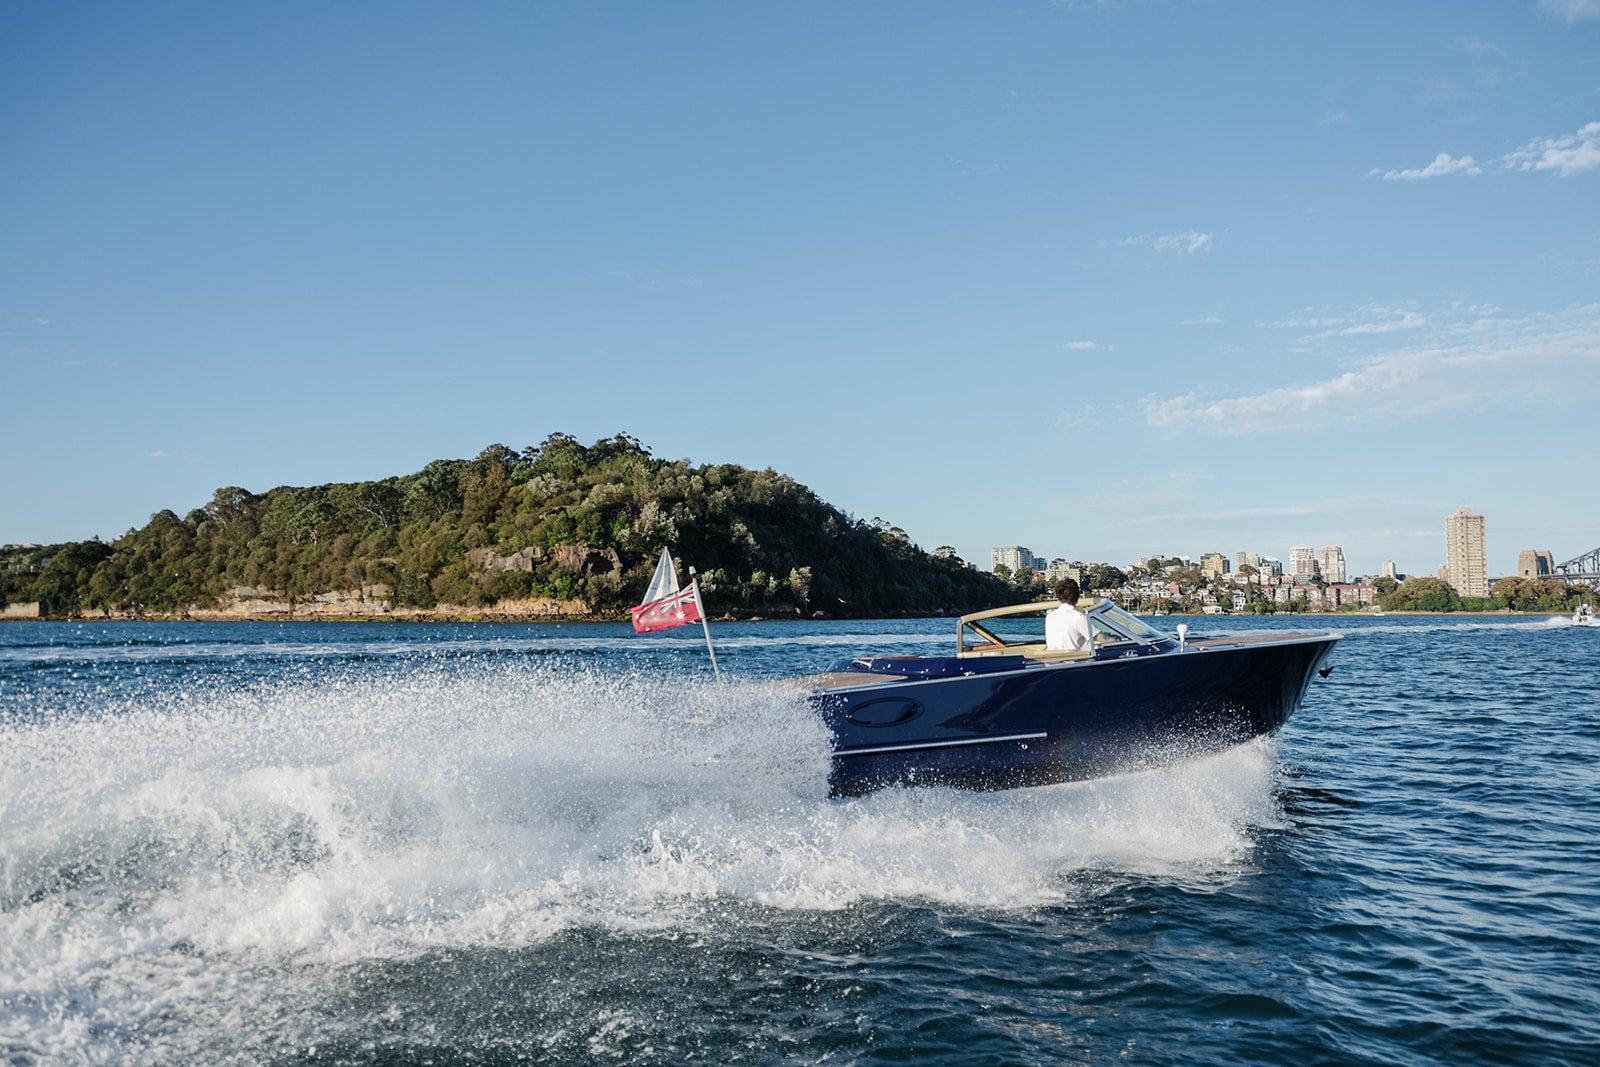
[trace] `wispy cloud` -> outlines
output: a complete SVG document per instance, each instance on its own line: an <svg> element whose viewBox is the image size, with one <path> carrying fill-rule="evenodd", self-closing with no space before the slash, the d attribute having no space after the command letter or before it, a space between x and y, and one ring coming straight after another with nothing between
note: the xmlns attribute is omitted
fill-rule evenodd
<svg viewBox="0 0 1600 1067"><path fill-rule="evenodd" d="M1390 351L1358 361L1351 369L1321 380L1232 397L1206 399L1194 393L1173 397L1150 396L1143 402L1146 421L1153 426L1229 435L1268 434L1384 420L1407 421L1444 411L1541 406L1558 407L1594 397L1600 390L1600 303L1558 314L1512 319L1477 319L1441 332L1431 343Z"/></svg>
<svg viewBox="0 0 1600 1067"><path fill-rule="evenodd" d="M158 450L160 449L144 453L148 458L157 459L162 459L179 457L185 454L183 451Z"/></svg>
<svg viewBox="0 0 1600 1067"><path fill-rule="evenodd" d="M1061 427L1074 429L1093 428L1099 426L1101 409L1097 405L1085 404L1075 411L1062 412L1058 415L1057 422Z"/></svg>
<svg viewBox="0 0 1600 1067"><path fill-rule="evenodd" d="M1537 138L1522 148L1503 157L1501 161L1507 168L1519 171L1553 171L1560 177L1570 177L1600 167L1600 121L1588 123L1573 134L1560 136Z"/></svg>
<svg viewBox="0 0 1600 1067"><path fill-rule="evenodd" d="M1078 340L1064 343L1059 346L1063 349L1084 351L1098 349L1097 343L1092 340Z"/></svg>
<svg viewBox="0 0 1600 1067"><path fill-rule="evenodd" d="M1212 325L1220 324L1226 321L1223 318L1215 314L1211 314L1203 317L1183 320L1178 320L1175 324L1181 326Z"/></svg>
<svg viewBox="0 0 1600 1067"><path fill-rule="evenodd" d="M1416 103L1423 106L1443 106L1470 102L1479 99L1481 94L1478 89L1450 78L1432 77L1419 80L1414 97Z"/></svg>
<svg viewBox="0 0 1600 1067"><path fill-rule="evenodd" d="M1427 318L1415 312L1406 312L1395 318L1390 318L1379 321L1356 323L1338 331L1342 335L1349 336L1371 334L1382 334L1419 328L1427 324Z"/></svg>
<svg viewBox="0 0 1600 1067"><path fill-rule="evenodd" d="M1369 176L1378 176L1388 181L1416 181L1453 174L1477 175L1482 171L1471 155L1455 158L1446 153L1439 153L1431 163L1421 168L1383 171L1380 167L1369 171Z"/></svg>
<svg viewBox="0 0 1600 1067"><path fill-rule="evenodd" d="M1136 235L1100 242L1101 247L1146 247L1158 253L1176 253L1186 255L1208 250L1213 242L1214 235L1209 232L1184 231L1184 232L1160 235Z"/></svg>
<svg viewBox="0 0 1600 1067"><path fill-rule="evenodd" d="M1247 507L1231 509L1169 512L1161 514L1144 514L1128 518L1128 523L1134 525L1161 525L1166 526L1245 521L1256 521L1268 519L1347 514L1356 506L1370 501L1347 498L1343 499L1327 499L1293 505Z"/></svg>
<svg viewBox="0 0 1600 1067"><path fill-rule="evenodd" d="M1549 171L1564 179L1600 168L1600 121L1590 122L1571 134L1537 137L1521 148L1491 161L1503 169L1521 172ZM1439 153L1428 166L1412 169L1391 169L1373 168L1367 175L1391 181L1414 181L1454 174L1473 176L1483 173L1482 168L1471 155L1456 158L1447 153Z"/></svg>
<svg viewBox="0 0 1600 1067"><path fill-rule="evenodd" d="M1504 49L1494 43L1477 37L1463 36L1455 39L1455 45L1462 51L1469 55L1477 56L1496 55L1505 55Z"/></svg>
<svg viewBox="0 0 1600 1067"><path fill-rule="evenodd" d="M1419 328L1427 324L1428 318L1412 308L1375 304L1344 310L1322 308L1308 309L1277 321L1259 323L1263 328L1305 331L1307 340L1392 333Z"/></svg>
<svg viewBox="0 0 1600 1067"><path fill-rule="evenodd" d="M659 270L612 270L609 275L615 280L644 289L659 289L671 286L693 287L701 284L700 279L695 275L673 276Z"/></svg>
<svg viewBox="0 0 1600 1067"><path fill-rule="evenodd" d="M1539 8L1570 21L1592 18L1600 18L1600 0L1540 0Z"/></svg>

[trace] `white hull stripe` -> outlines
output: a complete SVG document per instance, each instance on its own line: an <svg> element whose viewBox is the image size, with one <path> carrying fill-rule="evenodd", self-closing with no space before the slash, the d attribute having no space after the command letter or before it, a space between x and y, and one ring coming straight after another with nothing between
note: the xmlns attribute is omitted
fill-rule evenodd
<svg viewBox="0 0 1600 1067"><path fill-rule="evenodd" d="M938 742L926 742L852 749L836 751L833 755L839 757L921 750L1038 739L1048 737L1046 732L1031 733L966 739Z"/></svg>

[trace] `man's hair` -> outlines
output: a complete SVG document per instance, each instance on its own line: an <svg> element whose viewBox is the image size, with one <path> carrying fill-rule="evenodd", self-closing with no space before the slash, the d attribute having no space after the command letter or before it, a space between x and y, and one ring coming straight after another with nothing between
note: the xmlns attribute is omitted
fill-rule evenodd
<svg viewBox="0 0 1600 1067"><path fill-rule="evenodd" d="M1061 602L1071 605L1075 605L1079 598L1081 590L1077 581L1070 577L1064 577L1055 584L1054 589L1055 594Z"/></svg>

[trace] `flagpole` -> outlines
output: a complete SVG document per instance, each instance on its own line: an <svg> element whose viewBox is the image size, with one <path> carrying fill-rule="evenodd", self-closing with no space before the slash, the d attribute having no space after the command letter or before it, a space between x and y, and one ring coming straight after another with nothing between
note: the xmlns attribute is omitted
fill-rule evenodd
<svg viewBox="0 0 1600 1067"><path fill-rule="evenodd" d="M695 567L691 565L688 569L691 582L691 587L702 625L715 678L720 683L720 673L711 639L705 610L700 595Z"/></svg>

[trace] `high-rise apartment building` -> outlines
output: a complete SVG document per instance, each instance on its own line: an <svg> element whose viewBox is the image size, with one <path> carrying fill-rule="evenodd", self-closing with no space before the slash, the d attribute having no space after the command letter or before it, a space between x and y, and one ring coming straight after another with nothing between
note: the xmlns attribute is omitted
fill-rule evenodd
<svg viewBox="0 0 1600 1067"><path fill-rule="evenodd" d="M1003 564L1011 573L1016 574L1026 570L1038 569L1039 560L1030 549L1020 546L1000 546L992 548L992 570Z"/></svg>
<svg viewBox="0 0 1600 1067"><path fill-rule="evenodd" d="M1474 514L1464 506L1446 519L1446 570L1448 583L1462 596L1485 597L1488 593L1484 516Z"/></svg>
<svg viewBox="0 0 1600 1067"><path fill-rule="evenodd" d="M1221 552L1213 552L1202 555L1200 567L1202 573L1205 577L1215 579L1229 573L1229 566L1227 558Z"/></svg>
<svg viewBox="0 0 1600 1067"><path fill-rule="evenodd" d="M1309 580L1317 575L1317 566L1315 550L1310 545L1297 545L1290 548L1290 567L1288 572L1293 578Z"/></svg>
<svg viewBox="0 0 1600 1067"><path fill-rule="evenodd" d="M1393 560L1385 560L1382 567L1382 575L1391 579L1396 579L1398 574L1396 565Z"/></svg>
<svg viewBox="0 0 1600 1067"><path fill-rule="evenodd" d="M1078 565L1063 558L1053 558L1046 569L1045 579L1047 584L1053 587L1054 583L1065 577L1070 577L1081 583L1082 579L1082 568Z"/></svg>
<svg viewBox="0 0 1600 1067"><path fill-rule="evenodd" d="M1329 583L1343 583L1347 580L1346 563L1342 547L1335 545L1324 545L1319 555L1319 563L1322 577Z"/></svg>

